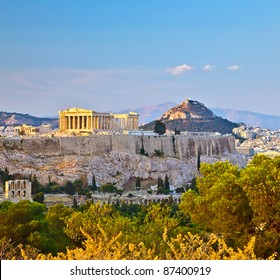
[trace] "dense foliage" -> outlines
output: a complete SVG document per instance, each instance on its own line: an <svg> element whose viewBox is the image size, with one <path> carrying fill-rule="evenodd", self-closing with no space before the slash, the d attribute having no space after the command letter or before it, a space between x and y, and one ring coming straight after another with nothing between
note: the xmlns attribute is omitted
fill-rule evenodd
<svg viewBox="0 0 280 280"><path fill-rule="evenodd" d="M156 120L155 123L154 128L154 132L160 134L158 135L163 135L166 131L166 127L165 123L164 123L160 120Z"/></svg>
<svg viewBox="0 0 280 280"><path fill-rule="evenodd" d="M270 158L263 156L256 156L247 167L241 170L227 162L218 162L214 164L201 164L200 168L201 176L197 178L195 186L182 195L180 206L173 204L171 199L167 203L145 205L121 204L113 205L88 203L74 209L61 205L57 205L48 209L41 203L36 202L22 201L16 204L9 202L0 203L0 259L7 259L256 259L279 258L280 244L280 158ZM167 176L165 182L161 182L164 188L170 187ZM81 186L77 182L75 190ZM74 188L68 183L69 190Z"/></svg>
<svg viewBox="0 0 280 280"><path fill-rule="evenodd" d="M280 253L280 157L271 158L261 155L254 157L248 166L241 170L227 162L218 162L212 165L208 164L202 164L200 170L202 176L197 179L196 186L197 190L185 192L181 199L180 209L194 222L203 227L206 232L210 232L224 237L227 244L235 248L244 246L252 237L256 237L256 246L255 250L258 256L265 257L275 252Z"/></svg>

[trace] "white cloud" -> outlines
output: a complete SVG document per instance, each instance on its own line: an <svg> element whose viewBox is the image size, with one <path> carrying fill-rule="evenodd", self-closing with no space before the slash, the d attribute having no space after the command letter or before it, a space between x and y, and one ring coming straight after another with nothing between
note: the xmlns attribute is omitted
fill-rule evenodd
<svg viewBox="0 0 280 280"><path fill-rule="evenodd" d="M227 68L227 69L232 71L236 71L241 69L241 66L237 65L232 65Z"/></svg>
<svg viewBox="0 0 280 280"><path fill-rule="evenodd" d="M193 70L193 67L189 65L185 64L171 68L166 69L166 72L171 73L173 75L180 75L187 71Z"/></svg>
<svg viewBox="0 0 280 280"><path fill-rule="evenodd" d="M215 66L216 65L206 64L203 68L204 71L210 71L214 70Z"/></svg>

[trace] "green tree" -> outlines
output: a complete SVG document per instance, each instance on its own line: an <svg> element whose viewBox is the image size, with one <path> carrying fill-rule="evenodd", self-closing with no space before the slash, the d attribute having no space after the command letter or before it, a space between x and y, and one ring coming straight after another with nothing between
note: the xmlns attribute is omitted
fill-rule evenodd
<svg viewBox="0 0 280 280"><path fill-rule="evenodd" d="M45 214L46 210L45 205L35 202L26 201L21 201L15 204L14 203L6 204L2 207L0 207L0 238L7 238L16 244L28 244L33 245L31 237L36 233L34 232L40 233L44 232L45 228Z"/></svg>
<svg viewBox="0 0 280 280"><path fill-rule="evenodd" d="M155 121L154 132L160 134L158 135L163 135L166 131L166 126L161 120L157 120Z"/></svg>
<svg viewBox="0 0 280 280"><path fill-rule="evenodd" d="M166 173L164 183L164 189L169 192L170 190L170 185L168 176Z"/></svg>
<svg viewBox="0 0 280 280"><path fill-rule="evenodd" d="M200 156L200 152L198 149L197 154L197 170L199 171L200 170L201 162Z"/></svg>
<svg viewBox="0 0 280 280"><path fill-rule="evenodd" d="M168 194L169 192L169 186L167 190L165 187L165 183L166 183L168 182L164 182L162 178L160 177L158 177L157 192L157 194Z"/></svg>
<svg viewBox="0 0 280 280"><path fill-rule="evenodd" d="M37 176L34 173L33 177L31 174L32 191L32 194L36 194L41 191L42 186L38 180Z"/></svg>
<svg viewBox="0 0 280 280"><path fill-rule="evenodd" d="M138 191L141 190L141 181L140 177L136 177L135 189Z"/></svg>
<svg viewBox="0 0 280 280"><path fill-rule="evenodd" d="M257 253L266 257L275 251L275 248L279 248L280 240L280 157L271 158L263 155L256 155L246 167L241 172L241 177L240 182L249 200L250 206L253 212L252 224L252 228L255 232L257 240L256 251ZM280 249L278 249L278 253L280 253Z"/></svg>
<svg viewBox="0 0 280 280"><path fill-rule="evenodd" d="M73 200L73 204L72 208L75 209L79 208L78 207L78 205L76 197L74 196Z"/></svg>
<svg viewBox="0 0 280 280"><path fill-rule="evenodd" d="M75 194L75 187L73 183L69 181L67 181L64 187L64 190L66 194L73 195Z"/></svg>
<svg viewBox="0 0 280 280"><path fill-rule="evenodd" d="M92 183L90 187L88 188L92 191L96 191L97 189L96 179L94 173L92 176Z"/></svg>
<svg viewBox="0 0 280 280"><path fill-rule="evenodd" d="M69 207L67 207L61 204L58 204L53 206L49 208L46 214L46 218L47 228L46 234L48 235L50 240L52 240L52 245L47 249L54 254L55 254L59 252L65 252L67 247L69 247L74 244L64 231L66 226L66 220L70 217L73 212L73 210Z"/></svg>
<svg viewBox="0 0 280 280"><path fill-rule="evenodd" d="M145 150L144 145L144 140L142 135L141 140L141 145L140 154L146 156L148 156L148 154Z"/></svg>
<svg viewBox="0 0 280 280"><path fill-rule="evenodd" d="M114 185L110 184L105 184L100 186L99 191L105 193L116 193L117 191L117 189Z"/></svg>
<svg viewBox="0 0 280 280"><path fill-rule="evenodd" d="M12 177L9 173L9 171L7 167L5 167L4 171L2 170L0 170L0 175L2 180L1 180L5 186L5 182L11 179Z"/></svg>
<svg viewBox="0 0 280 280"><path fill-rule="evenodd" d="M37 193L37 194L33 196L33 201L36 202L40 203L44 203L44 193L42 192L41 192Z"/></svg>
<svg viewBox="0 0 280 280"><path fill-rule="evenodd" d="M196 185L197 191L191 190L184 193L181 198L180 208L184 213L190 217L192 221L204 227L205 231L210 231L216 234L222 234L231 246L242 246L248 242L249 234L251 227L252 211L247 196L239 182L240 172L237 166L234 166L228 162L218 162L214 164L202 164L200 170L203 177L197 178Z"/></svg>
<svg viewBox="0 0 280 280"><path fill-rule="evenodd" d="M73 184L75 188L75 192L79 194L80 193L83 191L83 181L80 179L76 179L73 183Z"/></svg>
<svg viewBox="0 0 280 280"><path fill-rule="evenodd" d="M160 177L158 177L157 187L160 188L164 188L164 184L162 178Z"/></svg>

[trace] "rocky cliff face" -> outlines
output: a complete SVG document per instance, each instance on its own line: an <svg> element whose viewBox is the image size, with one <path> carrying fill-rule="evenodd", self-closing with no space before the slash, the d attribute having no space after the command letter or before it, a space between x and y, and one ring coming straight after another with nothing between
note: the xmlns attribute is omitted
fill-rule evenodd
<svg viewBox="0 0 280 280"><path fill-rule="evenodd" d="M174 158L164 158L154 157L150 158L145 156L121 152L111 152L102 156L89 156L69 155L46 157L42 156L38 157L18 151L0 151L0 169L7 167L12 174L17 173L23 174L27 176L34 173L42 183L46 184L51 180L61 184L65 183L68 180L73 181L80 178L86 178L90 184L94 173L96 182L100 184L109 183L114 183L120 188L132 178L139 177L143 179L155 180L159 177L163 178L168 175L170 183L176 186L180 186L191 180L196 173L196 157L192 157L185 161ZM245 162L240 155L234 153L218 157L214 156L209 157L205 156L201 156L201 162L214 162L218 160L229 160L244 167Z"/></svg>
<svg viewBox="0 0 280 280"><path fill-rule="evenodd" d="M223 134L231 133L233 128L238 127L238 125L220 117L218 117L210 110L201 103L200 102L187 99L179 105L172 108L163 114L160 119L162 121L166 124L167 129L171 131L177 130L186 131L199 132L197 131L214 132L219 132ZM148 130L153 130L154 126L154 122L149 124L145 125L144 124L143 129Z"/></svg>
<svg viewBox="0 0 280 280"><path fill-rule="evenodd" d="M212 111L211 111L201 103L191 100L187 99L184 101L179 105L172 108L166 112L162 115L161 120L166 121L170 120L183 119L189 119L193 118L194 119L211 118L215 118L215 116Z"/></svg>
<svg viewBox="0 0 280 280"><path fill-rule="evenodd" d="M233 136L187 136L183 135L169 136L158 136L124 135L92 135L94 136L68 137L38 138L12 139L8 138L0 138L0 150L6 152L10 151L15 152L17 151L40 158L59 156L77 155L82 156L104 156L112 151L117 152L122 152L134 154L140 154L142 147L149 156L153 156L156 150L161 152L165 157L173 157L182 160L186 160L191 157L196 156L199 150L201 155L214 156L221 156L226 153L231 153L235 151L235 141Z"/></svg>
<svg viewBox="0 0 280 280"><path fill-rule="evenodd" d="M196 157L198 149L201 154L201 161L212 161L228 159L241 166L245 164L244 160L234 152L234 142L231 137L201 138L176 136L176 138L168 137L149 137L117 135L102 135L91 137L73 137L26 139L0 139L0 168L3 170L6 166L11 173L18 173L26 175L35 174L44 185L50 180L63 184L68 180L72 181L81 177L86 178L90 184L94 173L97 183L101 184L108 183L114 183L120 188L132 178L139 177L143 179L155 180L166 175L170 178L170 183L176 186L179 186L192 179L196 172ZM149 153L149 157L140 155L140 150L143 143L145 150ZM163 151L165 156L161 158L154 155L155 149Z"/></svg>

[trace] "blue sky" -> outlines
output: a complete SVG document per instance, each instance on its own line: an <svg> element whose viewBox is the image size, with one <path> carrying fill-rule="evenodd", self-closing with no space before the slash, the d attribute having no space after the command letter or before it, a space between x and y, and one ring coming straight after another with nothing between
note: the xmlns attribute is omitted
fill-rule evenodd
<svg viewBox="0 0 280 280"><path fill-rule="evenodd" d="M178 103L188 98L202 102L208 107L216 107L238 109L270 114L279 115L280 93L279 69L280 65L280 1L274 0L263 1L259 0L130 0L46 0L0 0L0 111L27 113L38 116L55 116L58 110L74 107L82 107L99 111L117 111L129 108L134 109L144 106L158 104L170 101Z"/></svg>

